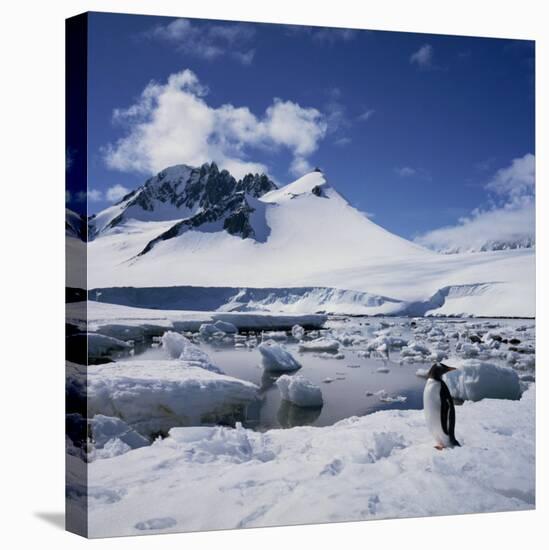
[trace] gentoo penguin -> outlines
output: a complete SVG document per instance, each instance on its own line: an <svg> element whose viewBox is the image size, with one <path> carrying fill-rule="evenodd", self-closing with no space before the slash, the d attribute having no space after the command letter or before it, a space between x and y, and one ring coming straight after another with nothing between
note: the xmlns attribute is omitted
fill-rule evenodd
<svg viewBox="0 0 549 550"><path fill-rule="evenodd" d="M445 365L441 363L435 363L429 371L427 383L426 383L423 396L424 410L427 425L437 444L435 448L441 450L446 447L461 446L454 436L455 422L455 410L453 400L448 388L442 378L443 374L457 369Z"/></svg>

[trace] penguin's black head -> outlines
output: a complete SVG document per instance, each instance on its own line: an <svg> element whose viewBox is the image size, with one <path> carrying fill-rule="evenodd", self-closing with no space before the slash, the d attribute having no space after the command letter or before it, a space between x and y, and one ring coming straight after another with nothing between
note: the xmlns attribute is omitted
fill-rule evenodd
<svg viewBox="0 0 549 550"><path fill-rule="evenodd" d="M431 368L428 373L428 379L432 379L440 381L442 376L447 373L456 370L455 368L447 366L442 363L435 363Z"/></svg>

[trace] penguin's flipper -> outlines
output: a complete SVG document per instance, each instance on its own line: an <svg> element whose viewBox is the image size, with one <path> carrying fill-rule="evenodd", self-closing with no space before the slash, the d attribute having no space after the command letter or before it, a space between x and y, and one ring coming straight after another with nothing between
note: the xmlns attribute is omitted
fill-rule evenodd
<svg viewBox="0 0 549 550"><path fill-rule="evenodd" d="M447 435L449 435L449 429L448 431L449 423L449 414L450 410L448 397L449 391L444 382L441 382L440 397L440 411L441 417L440 419L443 432Z"/></svg>
<svg viewBox="0 0 549 550"><path fill-rule="evenodd" d="M455 437L455 408L452 397L448 388L444 382L441 382L441 389L440 393L441 405L441 423L444 433L449 436L450 442L455 446L461 446Z"/></svg>

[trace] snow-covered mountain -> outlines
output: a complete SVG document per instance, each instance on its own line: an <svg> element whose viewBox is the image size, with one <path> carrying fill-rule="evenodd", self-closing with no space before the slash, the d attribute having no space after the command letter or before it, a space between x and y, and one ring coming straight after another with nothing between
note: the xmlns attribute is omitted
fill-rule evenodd
<svg viewBox="0 0 549 550"><path fill-rule="evenodd" d="M417 310L433 313L530 316L534 314L534 250L508 250L475 254L439 254L386 231L348 203L327 180L322 172L314 171L279 189L266 175L250 175L238 181L212 163L197 168L181 165L165 169L116 204L89 219L88 270L88 288L131 287L220 287L240 290L263 288L279 296L261 298L262 307L282 308L285 300L298 312L301 306L314 309L312 296L344 296L350 313L376 313L373 304L399 303L400 310L408 311L407 304L422 304ZM321 290L287 294L287 289L305 288ZM329 289L348 290L352 293L333 293Z"/></svg>
<svg viewBox="0 0 549 550"><path fill-rule="evenodd" d="M110 229L123 225L130 220L146 222L176 220L181 224L172 232L180 233L190 229L213 231L225 230L234 235L239 235L244 238L257 236L250 222L250 217L258 206L256 198L277 187L266 175L250 174L238 181L226 170L219 170L215 163L207 163L198 168L182 165L169 167L146 181L144 185L124 197L115 205L102 211L98 214L90 217L89 228L90 240Z"/></svg>
<svg viewBox="0 0 549 550"><path fill-rule="evenodd" d="M535 247L535 238L531 235L518 235L502 239L490 239L482 242L459 246L454 246L435 248L436 251L446 254L454 254L472 252L484 252L489 251L512 250Z"/></svg>

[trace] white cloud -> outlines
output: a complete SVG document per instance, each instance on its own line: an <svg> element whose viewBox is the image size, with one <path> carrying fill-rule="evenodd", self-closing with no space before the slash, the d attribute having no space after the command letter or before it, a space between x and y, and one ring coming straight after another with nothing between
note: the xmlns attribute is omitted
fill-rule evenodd
<svg viewBox="0 0 549 550"><path fill-rule="evenodd" d="M87 192L81 191L76 194L76 202L84 202L87 200L90 202L99 202L103 200L103 194L100 190L94 189L89 189Z"/></svg>
<svg viewBox="0 0 549 550"><path fill-rule="evenodd" d="M416 174L416 170L414 168L407 166L403 166L405 167L400 167L395 169L395 171L399 176L404 177L408 177L412 176Z"/></svg>
<svg viewBox="0 0 549 550"><path fill-rule="evenodd" d="M295 157L291 163L289 171L295 176L299 177L307 173L312 171L313 169L309 162L305 158L301 157Z"/></svg>
<svg viewBox="0 0 549 550"><path fill-rule="evenodd" d="M516 201L521 202L523 197L533 195L535 183L535 157L531 154L527 154L522 157L514 159L510 166L498 170L492 179L486 186L487 189L501 196L508 196L512 202Z"/></svg>
<svg viewBox="0 0 549 550"><path fill-rule="evenodd" d="M107 201L112 202L116 202L120 201L120 200L131 191L129 189L120 184L116 184L108 188L106 193L106 197Z"/></svg>
<svg viewBox="0 0 549 550"><path fill-rule="evenodd" d="M101 191L99 190L94 189L90 189L87 193L87 197L89 201L94 202L98 202L102 200L103 200L103 195Z"/></svg>
<svg viewBox="0 0 549 550"><path fill-rule="evenodd" d="M192 22L187 19L177 19L166 25L158 25L146 33L148 37L156 39L172 44L180 53L208 60L214 60L225 56L236 60L245 65L251 64L254 58L255 50L247 46L256 33L252 24L236 23L224 23Z"/></svg>
<svg viewBox="0 0 549 550"><path fill-rule="evenodd" d="M491 193L492 207L485 209L475 209L470 216L460 219L457 225L444 227L429 232L416 238L416 242L433 249L447 252L464 251L477 251L500 243L504 245L525 246L532 244L535 239L535 202L534 198L535 184L535 157L530 153L523 157L514 159L509 166L498 170L484 188Z"/></svg>
<svg viewBox="0 0 549 550"><path fill-rule="evenodd" d="M427 44L422 46L410 56L410 64L417 64L421 68L428 68L432 66L433 56L433 49L431 45Z"/></svg>
<svg viewBox="0 0 549 550"><path fill-rule="evenodd" d="M372 117L375 112L375 110L371 109L369 109L360 114L357 118L359 121L363 121L364 122L368 120Z"/></svg>
<svg viewBox="0 0 549 550"><path fill-rule="evenodd" d="M170 165L181 163L197 166L205 162L214 161L238 177L250 172L267 172L266 166L247 160L248 149L253 148L264 150L287 149L292 155L291 172L295 173L307 165L307 157L316 151L327 130L326 118L316 109L302 107L296 103L275 98L262 116L258 117L246 107L238 107L228 104L215 108L206 103L207 90L192 71L186 70L170 75L165 84L151 82L144 90L136 103L125 109L115 109L113 120L127 125L127 133L115 143L107 146L104 151L108 166L117 170L155 173Z"/></svg>

